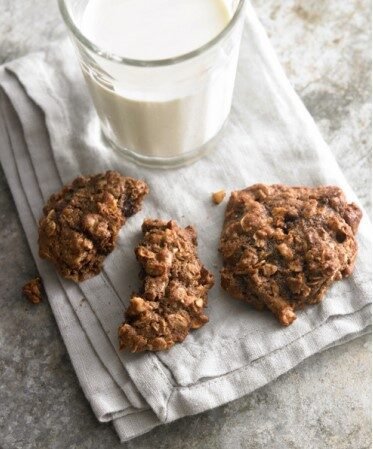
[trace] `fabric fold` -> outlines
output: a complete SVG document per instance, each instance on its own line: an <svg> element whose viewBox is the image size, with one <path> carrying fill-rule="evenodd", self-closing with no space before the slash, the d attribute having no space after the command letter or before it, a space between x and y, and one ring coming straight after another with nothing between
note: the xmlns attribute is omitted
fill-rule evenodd
<svg viewBox="0 0 373 449"><path fill-rule="evenodd" d="M29 98L22 94L22 88L14 78L8 76L2 83L2 87L8 96L17 89L19 94L13 100L12 105L19 117L23 118L23 126L24 134L27 138L27 149L34 149L28 154L25 145L23 151L18 144L14 149L15 156L21 165L20 170L28 177L27 184L28 188L26 194L33 203L33 208L36 222L41 215L43 205L50 195L62 186L59 176L52 163L48 163L49 170L40 170L51 158L48 134L43 124L42 113L30 103ZM131 382L107 335L86 297L84 290L74 283L62 281L65 292L83 327L102 360L119 386L129 386ZM146 404L135 388L130 386L129 388L124 387L135 408L146 408ZM18 118L9 111L7 117L12 119L12 125L15 126ZM122 304L118 312L121 316L123 306Z"/></svg>
<svg viewBox="0 0 373 449"><path fill-rule="evenodd" d="M98 326L95 322L88 304L79 292L74 299L81 298L76 305L61 284L61 280L50 266L38 258L37 267L43 279L49 279L44 285L51 305L73 365L85 394L98 420L102 422L108 422L119 418L125 422L124 418L128 416L130 424L135 419L131 416L136 416L137 427L141 426L144 418L144 426L148 425L150 419L149 414L153 417L152 421L157 422L157 418L152 411L144 410L144 400L138 401L136 390L132 384L129 389L134 390L135 394L129 395L130 401L123 391L123 386L131 383L127 373L123 369L123 365L119 371L112 359L108 365L109 369L102 365L102 361L107 362L105 358L105 348L101 342L97 344L100 335ZM21 153L25 146L22 131L13 107L3 93L1 99L1 116L5 120L0 122L0 139L2 154L6 161L4 168L7 178L15 179L19 177L20 172L31 174L34 167L26 165L28 158L27 153ZM21 221L27 235L30 239L30 248L36 260L37 254L36 215L32 212L27 196L22 188L17 191L11 189L18 210L22 210L22 216ZM28 191L32 196L35 210L42 206L35 190L39 188L28 183ZM126 437L130 439L138 435L138 429L134 434L129 426L126 432ZM88 337L92 331L98 333L91 342ZM12 151L19 156L17 160L13 159ZM97 347L101 348L100 354L97 353ZM79 320L79 316L84 316L84 320ZM20 187L22 182L19 178Z"/></svg>
<svg viewBox="0 0 373 449"><path fill-rule="evenodd" d="M35 218L31 212L30 205L21 188L15 189L10 186L17 209L22 212L20 216L22 225L28 237L31 251L35 259L38 269L48 281L45 285L46 292L50 299L50 303L65 344L69 353L71 361L78 376L86 381L81 383L83 390L97 417L101 421L109 421L122 415L125 410L129 409L130 404L123 393L108 374L97 357L61 287L58 279L52 268L46 264L37 257L37 229L35 225ZM5 120L0 120L0 134L2 153L2 164L7 178L16 180L20 187L19 172L12 151L13 145L18 145L23 137L20 133L10 134L5 126ZM1 103L2 117L11 117L11 111L8 107L5 112L6 100L2 96ZM101 399L101 395L112 398L111 405L107 408ZM19 142L15 141L18 135Z"/></svg>

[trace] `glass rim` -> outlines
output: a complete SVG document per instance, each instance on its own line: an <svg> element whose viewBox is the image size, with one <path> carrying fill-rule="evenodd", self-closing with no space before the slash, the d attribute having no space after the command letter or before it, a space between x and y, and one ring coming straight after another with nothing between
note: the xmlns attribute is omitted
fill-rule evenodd
<svg viewBox="0 0 373 449"><path fill-rule="evenodd" d="M63 19L68 28L77 39L81 43L96 54L108 60L115 62L138 67L155 67L171 65L179 63L193 58L201 54L211 48L226 36L234 26L241 14L242 13L245 0L240 0L234 13L228 23L219 34L209 41L196 49L184 54L170 58L155 60L144 60L128 58L110 52L93 43L90 39L83 34L72 18L66 5L66 0L58 0L59 8Z"/></svg>

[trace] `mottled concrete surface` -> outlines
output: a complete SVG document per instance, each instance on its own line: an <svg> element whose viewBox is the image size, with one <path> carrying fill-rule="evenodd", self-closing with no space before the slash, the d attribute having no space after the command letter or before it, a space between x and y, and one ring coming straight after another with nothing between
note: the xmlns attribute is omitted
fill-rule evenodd
<svg viewBox="0 0 373 449"><path fill-rule="evenodd" d="M325 449L367 449L371 447L371 346L370 337L364 337L311 358L278 380L250 395L218 409L162 427L121 447L111 426L98 424L79 387L48 303L37 306L28 305L20 298L20 286L36 272L2 171L0 177L0 298L1 303L0 326L0 449L113 448L117 447L175 449L183 448L250 449ZM254 4L291 81L309 109L364 206L371 211L370 70L371 59L370 34L370 0L254 0ZM54 0L0 0L0 62L7 61L39 48L49 41L62 36L64 32Z"/></svg>

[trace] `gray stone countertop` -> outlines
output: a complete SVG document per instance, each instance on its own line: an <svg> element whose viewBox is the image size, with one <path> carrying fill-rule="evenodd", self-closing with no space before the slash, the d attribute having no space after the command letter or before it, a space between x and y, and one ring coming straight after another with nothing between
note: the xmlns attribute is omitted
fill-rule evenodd
<svg viewBox="0 0 373 449"><path fill-rule="evenodd" d="M367 336L312 357L270 384L241 399L201 415L186 418L162 427L121 446L111 426L98 423L81 391L47 301L38 306L31 306L21 298L20 291L22 284L36 275L36 269L20 224L4 175L0 171L0 286L1 309L0 320L0 449L83 449L131 448L188 449L283 449L362 449L371 447L371 338ZM369 0L253 0L254 4L290 80L315 119L323 135L367 211L371 212L371 102L370 93L371 42L370 29L371 6ZM0 64L35 50L65 34L55 0L0 0Z"/></svg>

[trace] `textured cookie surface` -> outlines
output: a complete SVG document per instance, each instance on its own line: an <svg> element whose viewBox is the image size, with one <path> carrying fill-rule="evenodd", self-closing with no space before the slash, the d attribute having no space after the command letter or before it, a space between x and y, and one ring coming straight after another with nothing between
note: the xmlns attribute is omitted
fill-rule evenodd
<svg viewBox="0 0 373 449"><path fill-rule="evenodd" d="M207 297L209 289L213 286L213 276L202 264L198 258L196 250L197 242L195 230L189 226L184 229L178 226L175 221L149 220L144 221L142 228L144 234L144 238L135 251L136 256L142 267L143 289L139 294L133 296L125 315L125 322L119 327L119 340L121 349L128 349L133 352L138 352L147 350L156 351L169 349L176 343L184 340L191 329L197 329L204 325L208 320L204 310L207 305Z"/></svg>
<svg viewBox="0 0 373 449"><path fill-rule="evenodd" d="M79 282L87 279L99 273L105 258L114 248L118 234L126 219L137 212L141 207L142 199L148 192L148 188L145 182L123 176L114 170L92 176L77 177L71 184L64 187L57 193L52 195L43 209L44 214L39 223L39 253L40 257L51 261L63 277Z"/></svg>
<svg viewBox="0 0 373 449"><path fill-rule="evenodd" d="M227 208L219 247L223 257L223 268L221 272L221 284L233 297L247 302L258 309L267 308L273 312L282 325L290 325L296 317L295 310L307 304L315 304L321 301L327 289L333 282L352 273L357 251L355 236L362 215L359 208L354 204L348 204L340 188L326 186L313 188L258 184L243 190L232 192Z"/></svg>

